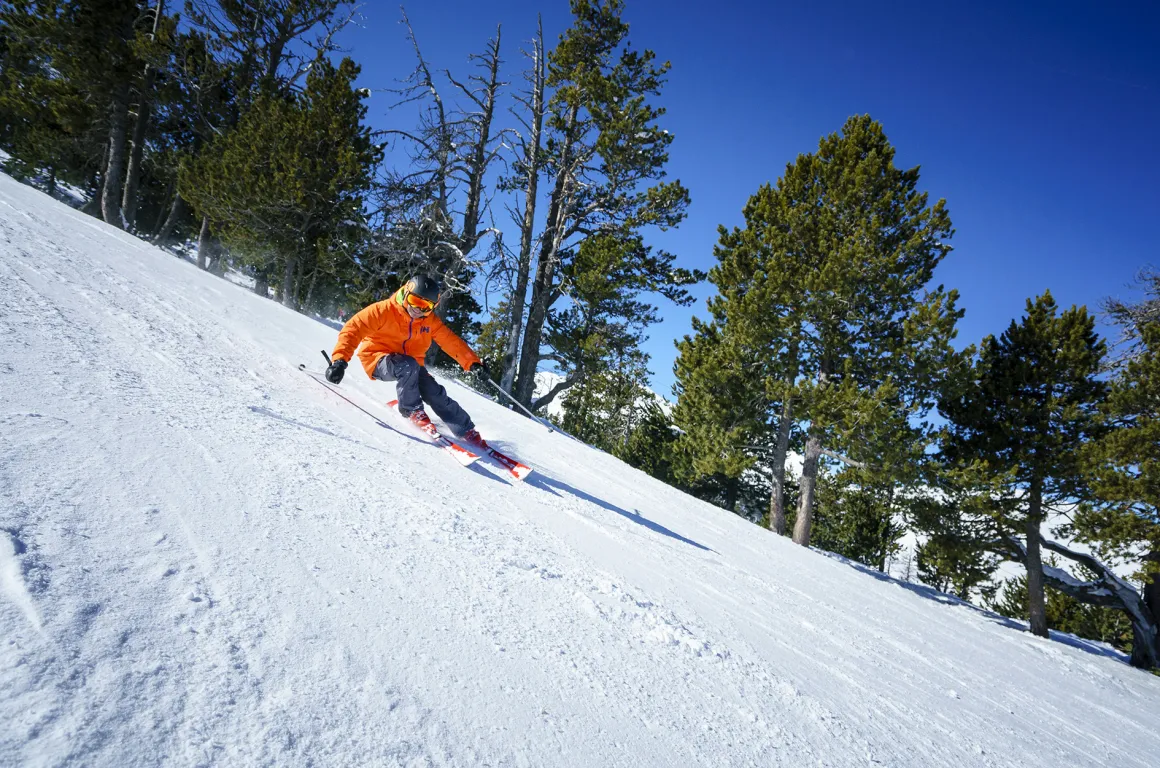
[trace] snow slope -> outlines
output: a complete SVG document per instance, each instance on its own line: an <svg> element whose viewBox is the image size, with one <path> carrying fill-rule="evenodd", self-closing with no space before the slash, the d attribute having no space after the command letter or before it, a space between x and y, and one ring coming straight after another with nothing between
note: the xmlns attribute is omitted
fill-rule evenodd
<svg viewBox="0 0 1160 768"><path fill-rule="evenodd" d="M784 541L448 382L482 430L537 469L526 484L514 484L490 464L467 469L403 431L384 408L378 422L294 369L300 361L318 365L336 337L333 328L276 306L0 175L0 765L134 765L849 766L1154 766L1160 763L1160 679L1132 670L1114 652L1070 638L1037 640L1012 622ZM341 389L373 409L393 392L352 367Z"/></svg>

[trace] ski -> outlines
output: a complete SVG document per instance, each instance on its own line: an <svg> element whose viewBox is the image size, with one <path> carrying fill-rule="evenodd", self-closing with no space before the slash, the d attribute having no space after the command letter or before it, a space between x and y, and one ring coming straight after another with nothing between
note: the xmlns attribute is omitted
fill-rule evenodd
<svg viewBox="0 0 1160 768"><path fill-rule="evenodd" d="M525 480L527 476L531 474L532 469L515 459L502 453L489 445L484 441L481 442L484 444L476 446L474 442L469 444L479 448L486 454L502 466L516 479L521 481Z"/></svg>
<svg viewBox="0 0 1160 768"><path fill-rule="evenodd" d="M462 466L469 466L479 459L478 455L458 445L439 433L432 424L430 432L417 428L408 421L413 430L417 431L431 442L447 452ZM305 364L300 364L298 369L333 393L385 426L380 418L341 393L335 386L326 381L322 375L307 369Z"/></svg>
<svg viewBox="0 0 1160 768"><path fill-rule="evenodd" d="M465 440L468 444L486 454L510 473L516 479L522 481L533 472L531 468L494 448L481 438L478 442ZM387 401L387 406L391 408L397 408L398 400ZM440 435L445 440L451 440ZM431 429L435 429L432 424Z"/></svg>
<svg viewBox="0 0 1160 768"><path fill-rule="evenodd" d="M420 427L407 420L412 430L422 435L430 441L451 454L453 458L463 466L469 466L477 460L479 456L454 442L439 432L433 424L428 423L426 427Z"/></svg>

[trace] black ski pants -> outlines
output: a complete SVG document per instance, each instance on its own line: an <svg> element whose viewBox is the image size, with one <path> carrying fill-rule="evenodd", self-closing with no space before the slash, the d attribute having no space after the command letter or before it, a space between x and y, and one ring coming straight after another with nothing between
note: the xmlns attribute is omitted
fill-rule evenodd
<svg viewBox="0 0 1160 768"><path fill-rule="evenodd" d="M389 354L381 357L374 370L374 378L385 381L395 381L397 385L398 409L405 416L421 408L424 402L429 405L448 428L458 437L474 426L470 416L456 401L449 397L444 387L436 381L432 375L412 357L401 354Z"/></svg>

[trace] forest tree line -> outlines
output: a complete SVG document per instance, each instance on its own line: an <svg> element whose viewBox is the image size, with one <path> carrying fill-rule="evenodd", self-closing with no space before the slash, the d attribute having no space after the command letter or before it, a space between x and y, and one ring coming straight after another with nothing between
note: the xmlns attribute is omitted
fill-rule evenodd
<svg viewBox="0 0 1160 768"><path fill-rule="evenodd" d="M885 571L908 534L917 537L914 576L931 586L1028 620L1035 634L1061 628L1130 648L1134 665L1155 668L1160 654L1160 513L1151 463L1160 451L1155 415L1160 388L1160 278L1147 274L1145 300L1105 306L1124 334L1109 346L1085 307L1060 308L1048 292L1028 298L1025 314L1000 335L957 348L958 295L933 281L955 234L947 205L919 190L919 169L900 169L881 124L855 115L749 199L741 228L720 228L707 317L677 344L675 405L670 411L647 388L649 356L640 348L664 301L688 305L691 287L707 278L648 243L650 233L679 225L690 204L690 192L666 174L672 135L662 127L668 63L629 42L622 0L571 0L572 24L549 46L542 29L513 46L497 27L458 72L428 61L405 13L402 20L415 67L375 89L389 99L387 130L367 125L369 88L355 86L361 69L337 44L360 9L344 0L6 0L0 3L0 146L9 156L4 170L58 196L75 189L87 213L159 245L191 247L202 270L244 272L259 292L297 310L327 315L385 298L413 272L432 274L446 286L437 312L491 360L500 383L534 411L560 399L564 429L663 480L782 534ZM994 574L1002 561L1017 563L1026 575L997 592ZM558 383L537 392L537 371L558 371Z"/></svg>

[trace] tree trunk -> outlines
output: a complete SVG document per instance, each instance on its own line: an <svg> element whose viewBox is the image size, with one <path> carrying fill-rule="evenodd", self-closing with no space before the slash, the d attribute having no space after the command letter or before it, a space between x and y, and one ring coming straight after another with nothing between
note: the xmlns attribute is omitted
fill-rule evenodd
<svg viewBox="0 0 1160 768"><path fill-rule="evenodd" d="M135 225L136 214L138 203L138 193L145 136L150 114L150 96L155 78L153 68L147 68L138 105L136 118L134 125L121 205L126 225L132 229Z"/></svg>
<svg viewBox="0 0 1160 768"><path fill-rule="evenodd" d="M551 296L557 259L563 238L566 219L567 198L571 193L571 185L574 133L579 113L579 105L573 105L570 110L564 132L565 145L549 204L548 218L538 261L527 325L524 330L516 387L514 396L526 406L530 406L535 384L535 377L539 361L542 334Z"/></svg>
<svg viewBox="0 0 1160 768"><path fill-rule="evenodd" d="M283 272L280 297L282 305L293 309L297 309L294 292L294 280L299 261L296 256L288 256L286 261Z"/></svg>
<svg viewBox="0 0 1160 768"><path fill-rule="evenodd" d="M313 299L319 272L320 270L316 268L312 273L302 307L308 312L313 305Z"/></svg>
<svg viewBox="0 0 1160 768"><path fill-rule="evenodd" d="M1160 620L1160 574L1153 572L1145 574L1142 589L1142 600L1147 610L1155 620ZM1150 654L1144 646L1137 653L1135 641L1132 656L1134 666L1141 666L1146 663L1152 666L1160 665L1160 633L1154 625L1151 632L1152 648ZM1160 552L1154 551L1144 556L1143 561L1153 563L1160 562ZM1147 633L1138 633L1141 637L1141 642L1147 642Z"/></svg>
<svg viewBox="0 0 1160 768"><path fill-rule="evenodd" d="M208 261L211 256L210 251L212 246L208 221L208 217L203 217L200 230L198 242L197 264L198 268L203 270L207 269L207 265Z"/></svg>
<svg viewBox="0 0 1160 768"><path fill-rule="evenodd" d="M1133 649L1129 663L1134 667L1149 670L1160 667L1160 628L1157 624L1157 614L1148 607L1145 596L1090 554L1077 551L1043 538L1042 547L1081 564L1098 577L1094 581L1082 582L1059 568L1044 569L1044 580L1063 593L1084 603L1115 608L1124 611L1130 620L1133 631ZM1021 562L1026 562L1026 553L1015 540L1010 550Z"/></svg>
<svg viewBox="0 0 1160 768"><path fill-rule="evenodd" d="M793 535L793 541L802 546L809 546L812 526L812 516L815 497L817 469L822 449L820 436L812 426L806 440L803 467L799 488L798 508Z"/></svg>
<svg viewBox="0 0 1160 768"><path fill-rule="evenodd" d="M57 189L57 174L55 166L50 166L47 173L46 190L47 194L51 197L55 197Z"/></svg>
<svg viewBox="0 0 1160 768"><path fill-rule="evenodd" d="M128 114L129 85L126 81L115 88L110 109L110 126L107 159L101 196L101 207L103 220L121 229L126 228L120 203L125 162L125 150Z"/></svg>
<svg viewBox="0 0 1160 768"><path fill-rule="evenodd" d="M1025 525L1028 604L1030 631L1037 636L1049 637L1046 615L1046 602L1041 547L1042 501L1039 480L1033 480L1029 492L1029 508Z"/></svg>
<svg viewBox="0 0 1160 768"><path fill-rule="evenodd" d="M517 370L517 356L522 336L524 310L530 274L531 251L533 245L538 182L542 162L540 150L544 109L544 88L545 78L541 20L534 54L532 79L533 83L531 133L528 139L525 163L528 176L525 192L525 208L521 228L521 237L515 289L509 302L510 319L507 346L503 363L502 386L511 392Z"/></svg>
<svg viewBox="0 0 1160 768"><path fill-rule="evenodd" d="M792 541L802 546L809 546L812 526L812 518L815 499L816 481L819 459L822 454L821 431L814 419L807 436L802 474L799 487L798 509ZM826 358L822 358L817 376L819 389L825 388L828 384L830 361Z"/></svg>
<svg viewBox="0 0 1160 768"><path fill-rule="evenodd" d="M254 292L263 298L269 298L269 278L264 268L257 271L255 275L255 279Z"/></svg>
<svg viewBox="0 0 1160 768"><path fill-rule="evenodd" d="M293 294L295 302L295 308L300 306L300 299L303 294L305 279L305 259L299 259L295 274L293 288Z"/></svg>
<svg viewBox="0 0 1160 768"><path fill-rule="evenodd" d="M887 537L893 521L893 502L895 494L895 487L892 483L887 494L887 501L884 519L880 519L879 532L880 537L879 541L881 547L878 560L879 566L878 570L883 573L887 573L889 555L888 551L892 542Z"/></svg>
<svg viewBox="0 0 1160 768"><path fill-rule="evenodd" d="M158 211L157 216L152 226L149 230L150 243L156 243L157 236L161 231L164 225L168 221L168 217L172 212L172 202L170 206L161 206ZM166 197L171 199L176 197L176 181L173 181L167 186Z"/></svg>
<svg viewBox="0 0 1160 768"><path fill-rule="evenodd" d="M773 487L770 501L769 528L779 535L785 536L786 530L785 487L785 464L788 452L789 439L793 424L792 417L792 399L787 397L783 400L776 446L773 457Z"/></svg>
<svg viewBox="0 0 1160 768"><path fill-rule="evenodd" d="M735 478L729 478L727 477L725 481L725 507L731 512L735 513L739 487L739 481Z"/></svg>
<svg viewBox="0 0 1160 768"><path fill-rule="evenodd" d="M136 212L138 205L139 178L142 161L144 140L151 109L151 98L156 77L154 69L146 64L142 86L138 101L137 115L135 120L128 166L126 174L122 205L124 219L129 227L135 227ZM164 8L164 0L157 0L155 7L151 39L156 38Z"/></svg>
<svg viewBox="0 0 1160 768"><path fill-rule="evenodd" d="M793 408L792 397L788 393L792 388L797 377L799 368L798 357L799 342L795 336L787 349L789 368L785 376L786 393L783 397L782 410L780 417L777 441L773 458L773 486L770 503L769 527L779 535L785 536L786 531L785 484L785 464L788 453L789 440L793 425Z"/></svg>
<svg viewBox="0 0 1160 768"><path fill-rule="evenodd" d="M555 270L554 256L547 256L541 253L533 289L527 324L524 330L518 367L518 375L514 395L526 407L530 407L535 387L535 379L539 361L543 327L548 309L547 303L550 296Z"/></svg>
<svg viewBox="0 0 1160 768"><path fill-rule="evenodd" d="M1143 601L1155 617L1160 617L1160 573L1150 572L1145 575L1142 590ZM1160 564L1160 551L1152 551L1145 555L1142 559L1147 563Z"/></svg>
<svg viewBox="0 0 1160 768"><path fill-rule="evenodd" d="M153 245L161 245L166 242L184 212L184 203L179 193L175 194L167 217L164 223L152 239Z"/></svg>

